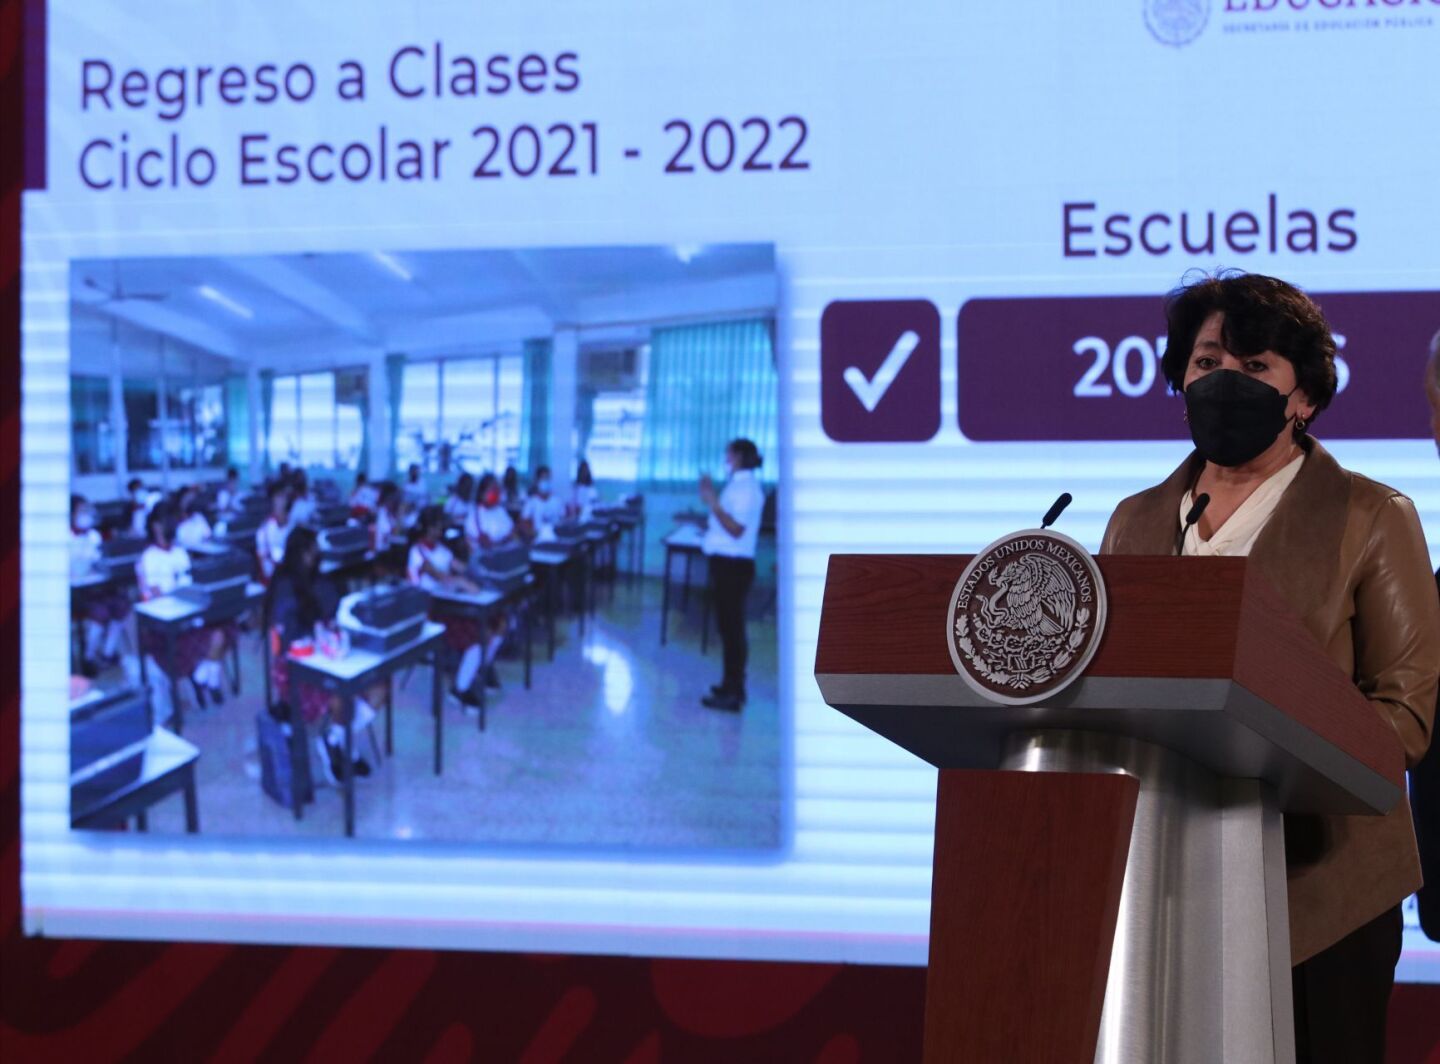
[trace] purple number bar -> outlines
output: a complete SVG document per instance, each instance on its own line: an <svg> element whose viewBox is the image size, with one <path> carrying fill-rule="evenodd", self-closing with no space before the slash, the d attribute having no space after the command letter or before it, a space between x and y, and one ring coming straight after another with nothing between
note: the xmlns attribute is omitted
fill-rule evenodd
<svg viewBox="0 0 1440 1064"><path fill-rule="evenodd" d="M1162 299L1151 297L976 298L965 303L958 318L958 407L961 432L974 441L1163 440L1187 438L1181 399L1168 391L1158 365L1165 334ZM1429 342L1440 327L1440 291L1315 294L1340 343L1339 375L1346 384L1317 422L1317 436L1335 439L1421 439L1431 434L1422 378Z"/></svg>

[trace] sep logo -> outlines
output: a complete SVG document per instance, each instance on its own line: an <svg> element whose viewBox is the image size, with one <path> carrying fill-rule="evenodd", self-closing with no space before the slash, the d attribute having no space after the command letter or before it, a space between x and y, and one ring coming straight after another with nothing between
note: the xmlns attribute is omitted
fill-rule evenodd
<svg viewBox="0 0 1440 1064"><path fill-rule="evenodd" d="M1179 47L1189 44L1201 34L1208 22L1210 0L1143 0L1144 17L1148 29L1157 40L1168 46Z"/></svg>

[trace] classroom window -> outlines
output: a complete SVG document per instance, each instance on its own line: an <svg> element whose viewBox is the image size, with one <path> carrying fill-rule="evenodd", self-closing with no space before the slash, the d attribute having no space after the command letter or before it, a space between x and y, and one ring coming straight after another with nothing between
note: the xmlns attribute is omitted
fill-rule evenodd
<svg viewBox="0 0 1440 1064"><path fill-rule="evenodd" d="M406 364L404 369L396 450L397 467L404 469L412 462L433 473L500 471L518 462L524 385L523 356L516 354Z"/></svg>
<svg viewBox="0 0 1440 1064"><path fill-rule="evenodd" d="M161 420L159 416L159 382L156 378L126 379L122 382L122 393L125 416L126 440L126 464L131 472L160 470L163 464L164 446Z"/></svg>
<svg viewBox="0 0 1440 1064"><path fill-rule="evenodd" d="M225 466L227 452L225 429L224 389L221 383L187 385L168 379L165 402L166 414L163 431L169 468L215 468Z"/></svg>
<svg viewBox="0 0 1440 1064"><path fill-rule="evenodd" d="M647 344L635 348L597 353L582 360L584 375L580 392L575 445L578 455L588 460L594 479L633 482L638 478L646 404L646 373L649 349Z"/></svg>
<svg viewBox="0 0 1440 1064"><path fill-rule="evenodd" d="M363 445L365 429L359 406L337 403L335 372L326 371L299 375L278 376L273 379L270 402L270 425L266 449L271 468L285 462L303 467L329 469L357 469Z"/></svg>
<svg viewBox="0 0 1440 1064"><path fill-rule="evenodd" d="M115 437L110 405L110 382L107 376L74 375L71 379L71 406L72 450L75 472L79 475L113 472L116 466Z"/></svg>

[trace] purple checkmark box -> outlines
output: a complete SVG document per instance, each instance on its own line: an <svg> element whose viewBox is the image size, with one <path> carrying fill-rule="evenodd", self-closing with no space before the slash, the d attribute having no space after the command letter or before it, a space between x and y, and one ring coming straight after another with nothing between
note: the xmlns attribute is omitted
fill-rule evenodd
<svg viewBox="0 0 1440 1064"><path fill-rule="evenodd" d="M937 308L927 300L831 301L821 316L821 421L826 435L838 442L923 442L933 438L940 428L940 318Z"/></svg>

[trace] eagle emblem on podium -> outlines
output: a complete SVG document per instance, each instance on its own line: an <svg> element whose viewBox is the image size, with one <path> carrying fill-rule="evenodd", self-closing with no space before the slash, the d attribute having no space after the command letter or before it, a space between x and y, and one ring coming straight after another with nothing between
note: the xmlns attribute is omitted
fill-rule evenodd
<svg viewBox="0 0 1440 1064"><path fill-rule="evenodd" d="M1079 677L1098 646L1105 615L1104 585L1096 562L1082 546L1070 538L1049 530L1029 530L1004 537L974 556L957 583L951 600L948 630L951 655L961 677L989 700L1010 704L1024 704L1048 698Z"/></svg>

